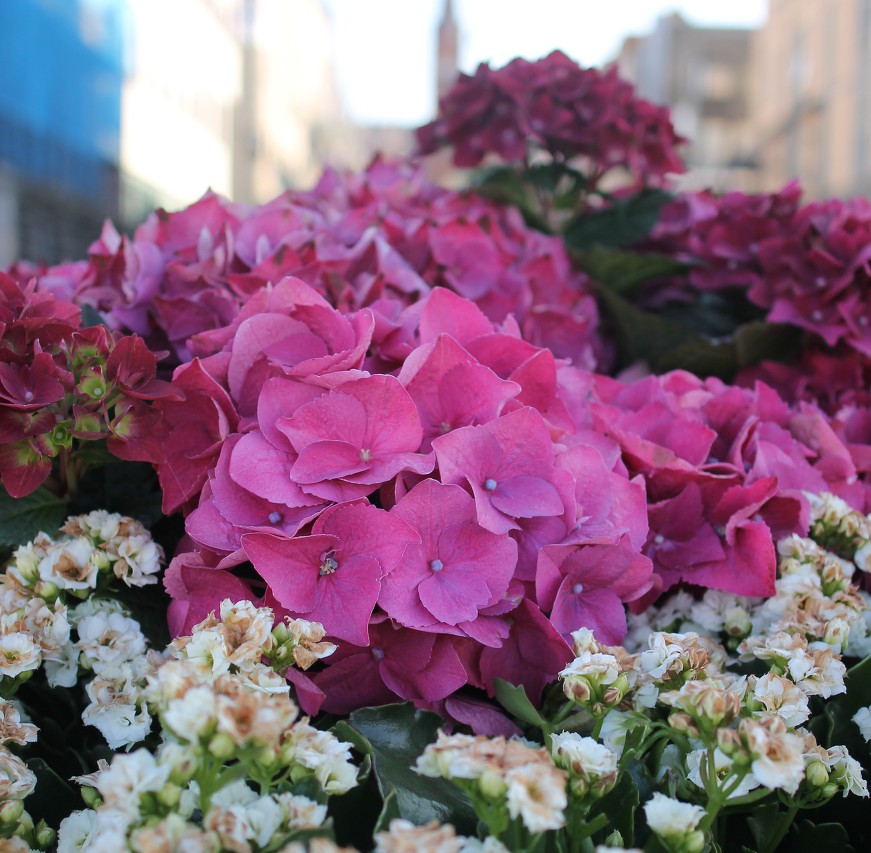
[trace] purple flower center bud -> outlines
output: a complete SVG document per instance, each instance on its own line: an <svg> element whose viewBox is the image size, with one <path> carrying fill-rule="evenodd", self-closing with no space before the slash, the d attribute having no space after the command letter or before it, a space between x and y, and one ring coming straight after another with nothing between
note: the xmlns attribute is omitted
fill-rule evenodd
<svg viewBox="0 0 871 853"><path fill-rule="evenodd" d="M371 450L365 448L360 450L360 457L362 461L367 462L371 459Z"/></svg>
<svg viewBox="0 0 871 853"><path fill-rule="evenodd" d="M323 557L319 570L319 575L324 576L332 574L337 571L339 565L335 558L334 553L331 552Z"/></svg>
<svg viewBox="0 0 871 853"><path fill-rule="evenodd" d="M444 567L444 565L440 559L433 559L430 563L430 567L433 572L440 572Z"/></svg>
<svg viewBox="0 0 871 853"><path fill-rule="evenodd" d="M495 490L497 486L497 482L492 478L487 478L484 483L484 487L486 490L491 492Z"/></svg>
<svg viewBox="0 0 871 853"><path fill-rule="evenodd" d="M579 595L583 592L584 588L582 584L578 582L572 586L572 591L575 595Z"/></svg>
<svg viewBox="0 0 871 853"><path fill-rule="evenodd" d="M665 540L662 534L656 534L654 538L654 543L657 545L661 545L663 544Z"/></svg>
<svg viewBox="0 0 871 853"><path fill-rule="evenodd" d="M34 396L33 392L29 390L28 390L23 394L25 402L30 402L33 400Z"/></svg>
<svg viewBox="0 0 871 853"><path fill-rule="evenodd" d="M379 647L373 647L371 651L372 657L376 660L382 660L384 657L384 651Z"/></svg>
<svg viewBox="0 0 871 853"><path fill-rule="evenodd" d="M275 525L282 521L282 516L278 511L274 511L269 514L268 519L271 524Z"/></svg>

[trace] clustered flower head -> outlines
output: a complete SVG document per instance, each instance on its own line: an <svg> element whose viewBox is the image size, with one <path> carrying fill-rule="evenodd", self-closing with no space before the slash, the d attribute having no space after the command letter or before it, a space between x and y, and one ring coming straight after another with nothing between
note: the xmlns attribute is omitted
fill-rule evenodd
<svg viewBox="0 0 871 853"><path fill-rule="evenodd" d="M558 50L535 62L519 58L496 70L482 63L472 76L462 74L449 92L441 99L437 119L417 131L420 153L427 154L451 145L456 166L477 166L489 154L509 162L531 162L536 151L543 151L560 160L583 159L591 186L596 184L605 173L615 168L625 168L638 184L660 184L667 174L685 170L676 148L684 141L674 130L667 110L637 97L631 84L618 77L616 69L603 72L593 68L582 68Z"/></svg>
<svg viewBox="0 0 871 853"><path fill-rule="evenodd" d="M54 539L44 532L15 551L0 580L0 689L10 696L43 665L49 685L69 687L75 684L80 672L91 672L98 678L86 689L99 691L104 680L122 683L145 651L145 639L137 624L114 599L104 597L113 585L140 587L155 583L164 554L141 523L131 518L98 510L88 514L69 518ZM116 712L125 715L125 722L132 724L133 707L116 702ZM115 686L112 693L124 694L124 690ZM138 720L147 727L147 720Z"/></svg>
<svg viewBox="0 0 871 853"><path fill-rule="evenodd" d="M565 820L567 772L556 765L546 749L529 745L519 740L457 734L450 736L441 731L436 742L426 747L413 769L423 775L449 779L462 788L488 817L488 827L494 835L500 835L512 819L519 819L530 834L535 834L564 827Z"/></svg>
<svg viewBox="0 0 871 853"><path fill-rule="evenodd" d="M799 185L792 182L776 193L762 194L731 192L719 196L707 191L679 195L662 209L659 220L642 248L670 255L691 265L687 282L693 290L705 292L742 291L751 303L765 310L767 322L794 325L832 347L842 343L863 356L871 356L871 278L868 271L867 247L871 233L871 205L864 199L814 201L801 206ZM671 298L683 288L671 281L668 288L650 287L643 297L652 308L665 292ZM810 382L815 382L810 371L802 370Z"/></svg>
<svg viewBox="0 0 871 853"><path fill-rule="evenodd" d="M157 420L146 402L175 392L167 383L156 379L157 358L137 335L113 335L105 326L82 327L79 307L39 286L34 278L23 284L0 272L0 326L3 342L0 346L0 481L13 499L27 496L54 474L63 484L80 474L83 463L75 454L81 442L106 439L109 450L121 459L136 458L125 445L134 435L141 446L149 442L148 427Z"/></svg>
<svg viewBox="0 0 871 853"><path fill-rule="evenodd" d="M284 622L273 628L273 612L244 601L222 601L219 615L212 613L187 636L176 638L163 655L151 652L130 688L134 700L160 724L162 740L155 754L143 749L118 755L79 781L92 808L71 814L60 826L60 846L90 845L89 850L112 844L143 851L162 848L158 845L187 843L203 850L275 851L304 833L325 832L327 796L345 793L356 784L357 770L351 762L350 746L300 717L283 673L293 662L296 651L305 664L331 653L335 647L321 641L322 627L309 623ZM111 686L94 697L95 714L112 708ZM313 798L296 792L295 787L311 779L320 793ZM126 743L142 740L147 732L140 732ZM257 781L259 793L246 780Z"/></svg>

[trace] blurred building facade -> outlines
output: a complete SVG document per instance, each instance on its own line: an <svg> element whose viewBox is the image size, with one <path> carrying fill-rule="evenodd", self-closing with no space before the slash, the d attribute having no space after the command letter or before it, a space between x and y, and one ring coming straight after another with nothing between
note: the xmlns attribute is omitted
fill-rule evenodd
<svg viewBox="0 0 871 853"><path fill-rule="evenodd" d="M752 147L754 132L751 111L751 90L754 83L752 61L752 30L696 27L675 13L659 18L652 34L625 39L616 61L619 73L634 84L641 96L655 103L671 106L676 130L691 141L684 153L690 172L681 179L683 188L740 188L750 186L754 179L747 156Z"/></svg>
<svg viewBox="0 0 871 853"><path fill-rule="evenodd" d="M758 165L758 190L774 190L796 176L809 197L871 195L871 21L871 0L769 0L767 21L759 31L754 46L755 86L753 111L756 142L753 153Z"/></svg>
<svg viewBox="0 0 871 853"><path fill-rule="evenodd" d="M156 206L172 209L192 203L209 188L243 202L263 202L287 188L310 186L335 146L349 138L335 83L330 22L320 0L1 0L0 5L0 241L0 267L20 257L51 262L83 256L107 217L129 232Z"/></svg>
<svg viewBox="0 0 871 853"><path fill-rule="evenodd" d="M103 216L118 214L118 171L124 43L124 10L120 5L96 0L7 0L0 4L0 225L0 266L22 257L54 259L79 255L99 231Z"/></svg>

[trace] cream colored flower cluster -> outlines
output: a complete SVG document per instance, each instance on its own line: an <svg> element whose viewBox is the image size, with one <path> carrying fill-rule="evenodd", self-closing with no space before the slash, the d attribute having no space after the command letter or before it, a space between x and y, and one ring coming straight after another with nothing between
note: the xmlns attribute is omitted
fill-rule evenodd
<svg viewBox="0 0 871 853"><path fill-rule="evenodd" d="M481 809L480 815L490 827L492 834L500 836L511 819L519 819L529 832L535 834L564 827L567 802L567 771L557 766L546 748L520 740L439 732L436 743L428 745L413 768L422 775L449 779L462 788Z"/></svg>
<svg viewBox="0 0 871 853"><path fill-rule="evenodd" d="M282 672L297 659L307 664L334 651L334 646L322 641L324 630L319 624L291 620L274 628L272 610L224 600L218 617L214 613L194 628L191 635L175 639L162 656L151 652L132 687L133 699L143 712L159 719L163 740L155 755L143 749L126 755L116 754L110 764L103 763L95 774L78 778L93 809L74 813L61 824L58 849L110 850L130 848L141 851L184 849L249 851L276 850L302 833L324 828L327 795L344 793L356 784L357 772L351 760L350 746L300 717ZM108 682L92 704L108 714L120 695ZM292 787L307 779L315 783L321 799L311 799L292 793ZM257 783L258 791L253 790L246 780Z"/></svg>
<svg viewBox="0 0 871 853"><path fill-rule="evenodd" d="M129 586L143 586L154 583L164 554L145 528L133 519L101 510L69 518L55 539L42 532L32 541L18 548L0 578L0 684L5 695L10 695L43 665L50 686L72 687L78 680L80 669L117 679L119 666L144 654L146 643L137 623L130 619L119 605L93 595L104 592L114 578Z"/></svg>

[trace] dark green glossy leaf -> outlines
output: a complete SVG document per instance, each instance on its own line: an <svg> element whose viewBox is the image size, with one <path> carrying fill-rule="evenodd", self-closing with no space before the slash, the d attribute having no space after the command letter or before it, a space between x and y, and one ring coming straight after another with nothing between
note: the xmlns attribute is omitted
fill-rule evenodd
<svg viewBox="0 0 871 853"><path fill-rule="evenodd" d="M476 819L469 800L459 789L445 779L434 779L416 774L412 768L426 746L434 741L443 721L437 714L416 710L409 704L360 709L352 714L347 723L362 736L372 757L373 770L383 800L393 792L399 816L420 825L432 820L453 824L460 834L475 834Z"/></svg>
<svg viewBox="0 0 871 853"><path fill-rule="evenodd" d="M689 266L667 256L652 254L641 254L603 246L595 246L577 254L577 260L584 271L602 285L613 291L626 295L642 284L656 278L671 277L685 273Z"/></svg>
<svg viewBox="0 0 871 853"><path fill-rule="evenodd" d="M638 787L631 773L627 771L622 771L614 788L600 802L597 811L601 810L608 816L611 827L619 831L626 846L632 846L635 840L634 833L635 812L640 802L640 796Z"/></svg>
<svg viewBox="0 0 871 853"><path fill-rule="evenodd" d="M395 819L403 817L400 812L397 796L395 789L388 792L384 799L382 808L375 825L373 835L379 832L388 831L390 822Z"/></svg>
<svg viewBox="0 0 871 853"><path fill-rule="evenodd" d="M36 776L37 782L33 794L25 800L25 806L35 823L42 819L56 829L62 819L69 815L71 811L83 806L78 789L62 778L42 758L32 758L26 762L30 769Z"/></svg>
<svg viewBox="0 0 871 853"><path fill-rule="evenodd" d="M752 813L746 819L755 843L756 850L766 850L774 836L779 830L779 823L777 819L779 808L776 803L770 803L760 806L755 806Z"/></svg>
<svg viewBox="0 0 871 853"><path fill-rule="evenodd" d="M573 252L580 252L596 245L617 247L628 246L647 237L658 219L661 208L671 197L668 193L654 189L646 189L633 196L615 201L601 210L587 211L571 220L565 228L563 235L567 248Z"/></svg>
<svg viewBox="0 0 871 853"><path fill-rule="evenodd" d="M41 530L51 535L55 534L66 518L68 505L65 501L54 494L44 485L23 498L13 498L0 486L0 547L14 547L32 540Z"/></svg>
<svg viewBox="0 0 871 853"><path fill-rule="evenodd" d="M527 696L523 686L516 686L500 678L494 678L494 688L497 701L511 714L522 722L541 727L547 724Z"/></svg>
<svg viewBox="0 0 871 853"><path fill-rule="evenodd" d="M825 823L815 824L809 820L804 820L792 826L788 841L790 853L818 853L822 850L833 851L840 853L852 853L855 849L850 843L849 835L840 823Z"/></svg>

